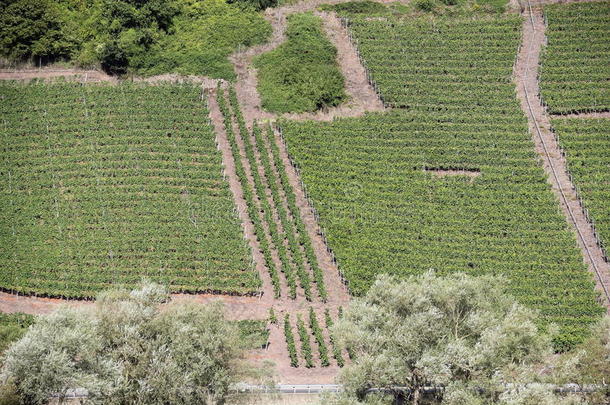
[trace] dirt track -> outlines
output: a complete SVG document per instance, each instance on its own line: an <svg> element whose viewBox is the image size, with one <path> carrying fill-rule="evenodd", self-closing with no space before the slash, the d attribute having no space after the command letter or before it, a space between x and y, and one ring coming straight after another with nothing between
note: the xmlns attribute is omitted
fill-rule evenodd
<svg viewBox="0 0 610 405"><path fill-rule="evenodd" d="M597 288L601 291L610 290L610 265L604 261L602 252L597 245L592 226L586 219L582 207L579 202L574 187L569 178L566 161L561 152L560 146L551 130L550 120L542 104L540 97L538 78L538 72L540 53L545 40L545 27L541 7L533 7L531 17L526 6L524 12L522 42L514 70L514 75L517 87L517 92L522 108L528 119L531 134L535 143L537 153L540 155L547 178L567 220L573 230L586 262L596 281ZM605 304L610 307L610 303L606 299Z"/></svg>
<svg viewBox="0 0 610 405"><path fill-rule="evenodd" d="M322 19L324 29L328 37L337 49L337 61L345 79L345 89L349 100L339 106L312 113L295 114L289 113L280 116L296 120L314 120L329 121L336 117L348 117L359 116L368 111L383 111L384 106L367 79L365 70L360 62L355 48L349 39L348 33L334 13L314 12ZM262 110L261 101L256 88L257 84L256 70L251 63L256 56L270 51L276 48L286 40L285 33L287 21L287 16L294 13L313 10L322 3L338 3L341 1L309 1L274 9L268 9L265 13L265 18L271 23L273 30L271 40L265 44L249 48L243 51L237 52L230 57L237 75L236 90L245 119L249 125L253 120L278 118L278 115Z"/></svg>

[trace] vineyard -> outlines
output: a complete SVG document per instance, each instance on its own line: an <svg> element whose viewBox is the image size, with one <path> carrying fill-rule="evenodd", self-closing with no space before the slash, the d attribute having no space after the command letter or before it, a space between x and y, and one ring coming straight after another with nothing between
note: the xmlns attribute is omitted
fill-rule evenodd
<svg viewBox="0 0 610 405"><path fill-rule="evenodd" d="M9 311L35 312L47 302L60 306L61 298L89 300L105 288L132 287L144 278L169 286L172 293L215 294L192 299L202 305L212 300L222 300L256 366L275 361L279 377L324 384L356 359L356 344L345 344L333 330L352 296L364 296L379 274L407 277L433 270L438 274L498 275L518 301L539 312L542 329L556 323L555 350L565 351L584 341L604 310L584 253L588 246L598 254L590 259L607 266L610 230L610 2L534 5L529 28L526 11L499 14L472 9L468 0L461 12L451 13L453 2L419 1L399 3L337 1L320 7L323 0L293 2L261 12L220 2L221 9L243 23L233 39L238 50L226 59L233 46L219 50L201 39L210 35L223 43L223 35L184 17L148 57L169 56L134 71L193 73L209 76L160 78L153 86L136 77L99 84L66 81L0 82L0 292ZM0 347L15 339L34 321L28 314L0 315L0 326L12 333ZM187 52L202 53L211 58L173 58ZM592 222L591 237L572 228L589 226ZM241 38L249 29L259 33L248 40ZM609 274L596 274L600 285ZM239 44L260 44L243 50ZM194 41L203 47L182 46Z"/></svg>
<svg viewBox="0 0 610 405"><path fill-rule="evenodd" d="M601 242L607 253L607 247L610 242L610 190L608 186L610 182L610 119L575 119L553 119L554 132L566 156L573 179L579 195L583 200L583 204L587 211L589 216L595 223Z"/></svg>
<svg viewBox="0 0 610 405"><path fill-rule="evenodd" d="M252 131L248 129L240 109L234 88L229 88L228 95L219 87L219 106L223 116L232 155L247 206L249 219L253 222L255 235L264 259L274 290L275 299L286 295L295 300L300 293L310 302L316 294L324 302L327 297L322 271L313 250L312 242L305 229L293 190L288 181L284 166L280 159L279 150L270 128L261 129L255 125ZM282 292L283 282L287 288Z"/></svg>
<svg viewBox="0 0 610 405"><path fill-rule="evenodd" d="M404 109L434 112L483 111L503 115L514 109L515 105L511 69L520 37L521 18L516 17L476 20L439 19L431 23L428 19L387 21L356 18L347 21L360 51L364 65L369 69L371 81L375 83L386 106Z"/></svg>
<svg viewBox="0 0 610 405"><path fill-rule="evenodd" d="M543 9L548 26L546 33L548 43L543 54L541 63L540 80L541 95L551 114L561 114L578 112L609 111L610 106L610 28L610 2L602 2L548 5Z"/></svg>
<svg viewBox="0 0 610 405"><path fill-rule="evenodd" d="M492 19L395 21L354 19L348 22L364 63L384 102L395 109L385 114L370 114L362 118L336 120L332 123L297 122L281 121L281 127L291 157L298 168L317 211L329 245L354 295L364 294L378 273L402 275L417 274L431 268L442 274L461 271L473 274L501 274L507 278L511 293L524 303L539 310L546 322L556 322L562 331L556 339L557 348L568 347L584 339L587 326L604 311L597 303L592 280L538 163L526 122L515 97L511 74L520 38L521 19L510 17Z"/></svg>
<svg viewBox="0 0 610 405"><path fill-rule="evenodd" d="M96 291L113 286L131 286L143 277L169 285L173 291L245 294L257 293L261 285L241 230L228 184L223 178L223 170L201 89L193 85L168 85L150 86L126 83L116 86L57 84L1 84L0 108L3 112L1 129L0 194L0 288L14 292L67 297L91 297Z"/></svg>

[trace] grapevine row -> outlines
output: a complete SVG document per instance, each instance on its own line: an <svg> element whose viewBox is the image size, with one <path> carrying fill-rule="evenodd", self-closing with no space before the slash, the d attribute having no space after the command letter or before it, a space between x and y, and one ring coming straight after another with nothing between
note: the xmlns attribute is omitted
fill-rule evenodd
<svg viewBox="0 0 610 405"><path fill-rule="evenodd" d="M303 288L306 299L312 301L310 278L308 273L304 266L304 258L296 238L295 233L294 225L291 218L289 218L280 195L276 179L276 172L272 169L269 157L268 152L263 140L261 131L259 127L255 125L253 129L253 133L262 164L264 174L270 187L273 201L278 213L282 227L288 240L288 244L293 262L296 267L297 274L301 282L301 287Z"/></svg>
<svg viewBox="0 0 610 405"><path fill-rule="evenodd" d="M573 4L549 5L544 7L545 20L548 26L546 30L547 44L541 56L540 81L540 90L543 101L550 113L557 114L603 111L610 111L610 41L610 1Z"/></svg>
<svg viewBox="0 0 610 405"><path fill-rule="evenodd" d="M288 206L291 216L295 222L297 236L299 245L303 246L306 258L309 265L313 272L314 280L316 284L319 296L325 302L328 296L324 282L323 272L319 265L310 237L301 218L299 210L296 203L296 196L287 176L286 170L281 158L279 148L274 138L272 128L269 127L265 133L266 140L270 147L273 160L273 164L279 176L279 180L286 198Z"/></svg>
<svg viewBox="0 0 610 405"><path fill-rule="evenodd" d="M223 180L221 160L200 88L193 85L170 85L150 86L127 82L117 86L83 86L77 83L3 83L0 88L3 120L0 130L0 239L3 253L0 257L0 288L17 293L80 298L94 296L99 290L115 286L130 287L145 277L170 286L173 291L254 294L260 290L260 280L253 267L248 245L244 240L227 181Z"/></svg>
<svg viewBox="0 0 610 405"><path fill-rule="evenodd" d="M264 257L265 265L269 272L273 286L275 298L280 297L281 292L279 276L277 268L271 254L271 248L266 236L260 216L255 203L255 195L247 179L247 175L241 159L241 156L233 128L232 115L224 96L224 92L219 83L218 90L218 103L222 114L224 118L224 124L236 169L236 173L241 185L248 212L248 216L253 223L256 237L259 243L261 251Z"/></svg>
<svg viewBox="0 0 610 405"><path fill-rule="evenodd" d="M511 79L515 57L520 41L521 19L510 16L492 18L437 20L428 19L371 21L355 19L348 24L365 61L386 102L401 107L382 114L369 114L359 118L338 119L330 123L282 121L282 131L290 157L298 168L319 216L319 222L340 269L347 279L352 293L364 294L379 272L405 276L433 269L439 273L502 274L507 278L509 290L523 303L539 310L547 322L558 322L561 333L555 340L558 347L567 347L584 338L588 326L603 310L597 302L592 279L585 266L573 235L568 230L538 161L524 116L516 99ZM458 173L469 171L479 173L475 179ZM456 171L451 175L436 175L444 171Z"/></svg>

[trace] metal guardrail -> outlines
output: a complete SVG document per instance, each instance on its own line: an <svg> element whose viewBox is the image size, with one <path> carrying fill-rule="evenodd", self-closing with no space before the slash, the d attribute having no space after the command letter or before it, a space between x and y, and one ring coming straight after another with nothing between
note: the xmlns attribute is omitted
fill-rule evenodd
<svg viewBox="0 0 610 405"><path fill-rule="evenodd" d="M229 388L233 393L286 394L308 394L335 393L343 391L343 386L339 384L291 384L261 385L242 383L238 383ZM530 384L507 384L503 386L508 389L540 386L549 388L558 393L592 393L610 390L610 385L606 384L593 384L587 385L569 384L559 385L551 384L534 383ZM411 389L403 386L391 386L393 387L370 388L364 392L367 394L374 393L399 394L408 395L411 393ZM78 389L68 390L63 397L68 398L86 398L88 395L87 389L79 388ZM446 387L440 386L424 386L420 392L424 394L434 394L443 392ZM52 397L60 397L57 394Z"/></svg>

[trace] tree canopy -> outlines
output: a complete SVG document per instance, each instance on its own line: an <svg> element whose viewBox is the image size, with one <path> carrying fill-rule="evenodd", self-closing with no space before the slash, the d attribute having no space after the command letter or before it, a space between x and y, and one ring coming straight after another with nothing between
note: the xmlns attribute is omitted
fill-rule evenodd
<svg viewBox="0 0 610 405"><path fill-rule="evenodd" d="M92 307L76 307L66 306L47 316L41 317L27 332L24 337L9 348L6 354L1 376L3 383L12 382L22 402L30 404L46 404L52 395L65 396L69 389L82 388L88 391L88 403L121 404L215 403L227 395L229 385L236 377L236 360L240 354L239 333L235 324L226 321L221 305L196 305L192 303L168 303L170 297L166 289L158 285L146 283L134 291L114 291L102 293Z"/></svg>
<svg viewBox="0 0 610 405"><path fill-rule="evenodd" d="M334 333L355 354L354 362L343 370L340 379L345 385L346 393L337 399L337 403L383 402L385 398L366 395L369 388L407 387L413 404L423 401L423 388L427 386L445 387L440 399L443 404L525 403L552 403L557 400L548 387L537 386L515 391L506 388L506 383L533 382L539 379L534 367L552 354L551 336L540 331L536 325L536 314L505 294L504 280L488 276L474 277L461 274L439 277L431 272L403 280L381 275L364 297L355 299L346 311L343 319L336 325Z"/></svg>
<svg viewBox="0 0 610 405"><path fill-rule="evenodd" d="M265 0L228 2L223 0L45 0L0 0L0 56L11 62L19 63L31 61L36 64L60 61L66 61L84 67L100 67L111 75L177 73L210 76L216 78L233 79L234 73L226 57L239 46L248 46L263 42L271 33L271 27L257 10L275 4Z"/></svg>

